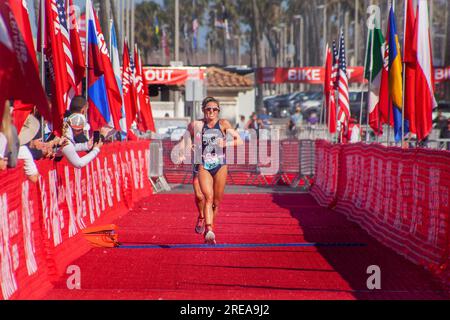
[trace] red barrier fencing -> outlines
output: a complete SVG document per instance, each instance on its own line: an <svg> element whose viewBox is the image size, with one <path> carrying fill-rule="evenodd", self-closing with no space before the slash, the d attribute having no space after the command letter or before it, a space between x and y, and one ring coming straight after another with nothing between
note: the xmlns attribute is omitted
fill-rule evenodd
<svg viewBox="0 0 450 320"><path fill-rule="evenodd" d="M149 141L141 142L113 143L103 147L99 156L87 166L81 169L74 168L64 159L59 162L45 160L37 161L38 168L41 175L39 183L35 184L29 182L24 174L23 162L16 168L0 172L0 299L35 299L43 296L52 286L52 282L66 272L67 264L86 253L91 247L83 237L81 230L90 226L110 223L122 213L127 212L135 202L153 193L147 176L149 159Z"/></svg>
<svg viewBox="0 0 450 320"><path fill-rule="evenodd" d="M316 178L311 193L321 205L331 207L344 214L351 220L357 223L379 241L415 263L423 266L443 279L446 283L450 283L448 268L449 259L450 173L450 152L424 149L404 149L393 147L388 148L377 144L361 144L333 145L325 141L316 141Z"/></svg>

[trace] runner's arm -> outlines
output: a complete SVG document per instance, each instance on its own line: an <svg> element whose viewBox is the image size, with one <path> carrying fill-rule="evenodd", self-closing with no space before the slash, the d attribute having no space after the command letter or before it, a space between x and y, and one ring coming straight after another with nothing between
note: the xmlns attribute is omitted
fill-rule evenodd
<svg viewBox="0 0 450 320"><path fill-rule="evenodd" d="M229 147L238 146L243 144L243 142L240 135L231 125L228 120L221 120L221 123L220 123L223 129L223 130L226 134L230 134L233 138L233 141L226 141L225 146L225 147Z"/></svg>

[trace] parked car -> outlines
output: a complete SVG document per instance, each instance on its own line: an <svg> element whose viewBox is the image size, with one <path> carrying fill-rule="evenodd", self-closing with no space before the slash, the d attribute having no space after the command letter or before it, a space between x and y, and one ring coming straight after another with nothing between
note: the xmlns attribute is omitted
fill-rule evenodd
<svg viewBox="0 0 450 320"><path fill-rule="evenodd" d="M314 113L320 113L321 107L322 109L323 99L323 92L305 92L301 94L299 94L299 98L298 100L300 103L302 111L301 111L305 119L308 119L311 114ZM294 113L295 111L295 104L291 112Z"/></svg>
<svg viewBox="0 0 450 320"><path fill-rule="evenodd" d="M289 98L294 94L290 93L289 94L285 94L276 96L265 100L265 106L268 114L276 118L281 118L288 117L290 113L289 106Z"/></svg>
<svg viewBox="0 0 450 320"><path fill-rule="evenodd" d="M363 93L362 115L362 124L366 124L367 122L368 95L366 91L362 92L359 90L349 90L349 100L351 115L351 117L356 119L359 123L360 116L361 104L361 96Z"/></svg>

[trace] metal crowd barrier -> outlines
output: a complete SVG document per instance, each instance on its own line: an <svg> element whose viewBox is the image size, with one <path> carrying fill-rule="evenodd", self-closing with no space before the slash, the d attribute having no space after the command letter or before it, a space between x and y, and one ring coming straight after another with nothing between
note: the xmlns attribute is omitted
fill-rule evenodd
<svg viewBox="0 0 450 320"><path fill-rule="evenodd" d="M279 156L271 157L270 140L267 141L268 145L267 152L272 161L279 162L275 163L263 164L258 157L258 148L253 149L249 141L245 141L245 153L238 155L236 147L232 155L227 154L228 172L228 177L233 185L237 183L239 179L243 179L245 185L271 186L275 185L281 180L283 183L292 187L298 187L301 180L305 181L304 188L309 188L308 178L314 175L314 164L315 140L279 139ZM192 182L193 174L193 165L189 163L184 163L176 164L172 162L171 155L173 149L178 142L167 140L155 141L155 145L151 145L151 151L150 176L155 177L160 177L165 180L169 175L179 183L184 184ZM269 182L268 177L264 174L262 168L277 165L279 170L274 174L269 175L274 178Z"/></svg>
<svg viewBox="0 0 450 320"><path fill-rule="evenodd" d="M152 140L150 143L150 148L149 171L148 173L149 179L153 187L156 192L164 191L168 191L171 189L165 178L164 173L163 152L163 148L161 140Z"/></svg>

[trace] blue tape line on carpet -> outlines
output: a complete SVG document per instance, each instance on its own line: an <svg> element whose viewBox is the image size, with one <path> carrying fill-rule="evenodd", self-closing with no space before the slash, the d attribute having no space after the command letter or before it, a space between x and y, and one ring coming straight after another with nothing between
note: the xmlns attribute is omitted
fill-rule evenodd
<svg viewBox="0 0 450 320"><path fill-rule="evenodd" d="M121 245L116 248L129 249L182 249L205 248L209 248L213 249L220 248L245 248L252 247L250 248L261 247L364 247L368 245L364 243L271 243L262 243L248 244L242 243L244 244L217 244L213 245L205 244L179 244L165 245L161 244L157 245L150 244L146 245Z"/></svg>

